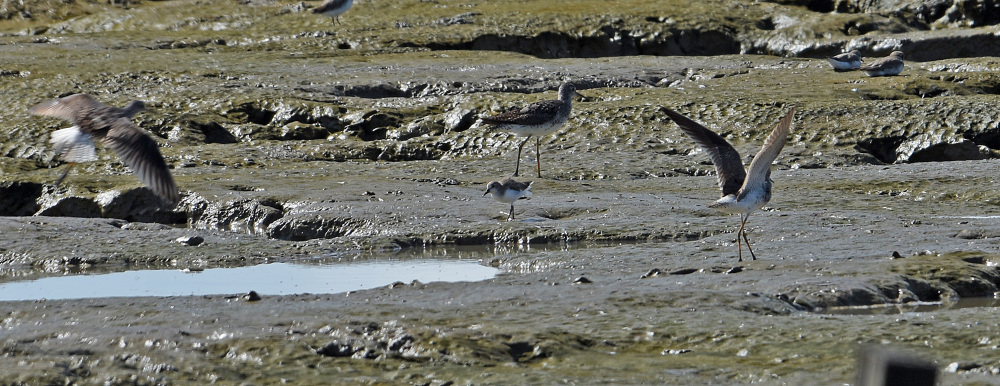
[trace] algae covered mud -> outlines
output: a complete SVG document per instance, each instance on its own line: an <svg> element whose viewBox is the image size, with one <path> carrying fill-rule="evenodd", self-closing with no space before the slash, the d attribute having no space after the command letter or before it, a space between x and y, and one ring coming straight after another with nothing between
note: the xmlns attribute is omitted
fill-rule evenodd
<svg viewBox="0 0 1000 386"><path fill-rule="evenodd" d="M133 2L6 2L0 10L0 173L0 281L148 269L205 269L298 261L377 260L405 250L436 258L453 245L489 245L479 260L504 272L491 280L455 283L411 283L349 293L267 296L253 303L236 296L254 289L254 282L232 295L3 302L0 307L0 375L4 383L338 383L352 384L751 383L822 384L853 382L859 345L875 343L914 353L936 363L945 383L991 383L999 368L994 304L948 308L962 299L993 297L1000 282L995 151L998 145L996 52L986 52L997 21L992 11L927 3L783 2L565 2L357 1L337 25L308 11L319 2L137 1ZM185 198L175 209L151 208L149 193L109 151L75 170L58 189L51 185L62 170L48 143L48 134L63 123L27 115L32 104L79 91L118 107L139 98L150 108L134 121L155 136ZM752 154L779 118L794 105L797 115L788 143L773 168L774 198L747 226L759 260L735 263L734 221L705 207L719 195L712 165L659 108L668 106L721 133L744 154ZM481 196L487 182L511 174L519 138L483 127L476 117L546 98L567 78L583 93L563 131L542 138L546 178L534 180L532 200L517 202L517 221L505 222L508 207ZM900 76L880 78L831 70L823 58L851 47L872 58L900 48L910 60ZM834 308L941 303L938 310L882 314L816 312ZM205 239L199 246L175 241L191 237Z"/></svg>

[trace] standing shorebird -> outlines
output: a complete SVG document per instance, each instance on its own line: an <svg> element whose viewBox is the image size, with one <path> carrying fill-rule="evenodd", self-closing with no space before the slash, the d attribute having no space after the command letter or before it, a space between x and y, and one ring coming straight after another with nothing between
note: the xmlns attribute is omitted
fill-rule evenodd
<svg viewBox="0 0 1000 386"><path fill-rule="evenodd" d="M510 178L506 178L502 180L490 182L487 187L484 197L488 194L492 194L493 198L497 201L510 204L510 211L507 220L509 221L514 218L514 208L513 203L519 199L525 199L531 197L531 186L532 182L518 182Z"/></svg>
<svg viewBox="0 0 1000 386"><path fill-rule="evenodd" d="M858 50L852 50L849 52L839 54L829 58L827 60L835 71L849 71L858 69L862 63L862 56Z"/></svg>
<svg viewBox="0 0 1000 386"><path fill-rule="evenodd" d="M340 24L339 20L339 16L351 8L353 4L353 0L326 0L318 7L312 10L313 13L326 15L332 17L334 24Z"/></svg>
<svg viewBox="0 0 1000 386"><path fill-rule="evenodd" d="M761 208L771 199L772 181L770 177L770 165L774 161L786 142L796 109L792 108L779 122L775 127L751 162L749 168L745 171L740 155L724 138L681 114L668 109L661 109L693 140L709 155L716 169L723 197L708 206L725 212L740 214L741 224L737 237L739 252L739 261L742 261L742 249L740 241L741 235L755 261L756 259L744 230L749 214Z"/></svg>
<svg viewBox="0 0 1000 386"><path fill-rule="evenodd" d="M872 77L883 76L891 76L898 75L904 69L904 62L903 58L904 54L902 51L893 51L890 55L879 59L870 64L859 67L860 70L864 71L867 75Z"/></svg>
<svg viewBox="0 0 1000 386"><path fill-rule="evenodd" d="M130 119L139 112L145 110L145 104L141 101L133 101L123 109L105 105L88 94L76 94L35 105L29 109L30 114L62 118L71 121L74 126L53 132L51 141L55 150L69 165L60 178L56 182L56 186L65 178L75 163L96 160L95 138L115 151L124 162L156 194L172 204L178 203L180 197L178 189L164 160L157 147L157 143L143 130L134 125Z"/></svg>
<svg viewBox="0 0 1000 386"><path fill-rule="evenodd" d="M492 125L498 129L512 132L518 135L525 136L525 140L519 145L514 177L519 176L519 164L523 147L532 135L536 136L536 157L538 178L542 177L540 172L539 137L553 132L563 126L568 119L572 106L572 98L579 95L574 85L570 83L564 83L559 88L557 100L548 100L536 102L519 109L515 108L494 116L481 118L484 123Z"/></svg>

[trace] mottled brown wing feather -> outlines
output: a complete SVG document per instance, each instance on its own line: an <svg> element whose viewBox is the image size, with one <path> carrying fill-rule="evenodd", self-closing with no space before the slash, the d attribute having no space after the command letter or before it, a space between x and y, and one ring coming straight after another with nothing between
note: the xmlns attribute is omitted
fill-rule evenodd
<svg viewBox="0 0 1000 386"><path fill-rule="evenodd" d="M496 124L539 125L552 120L553 116L558 112L563 103L561 100L547 100L533 103L520 109L507 111L497 115L489 117L482 117L483 122L489 124Z"/></svg>
<svg viewBox="0 0 1000 386"><path fill-rule="evenodd" d="M106 106L87 94L75 94L66 97L37 104L29 109L30 114L60 118L72 121L75 125L81 111L98 109Z"/></svg>
<svg viewBox="0 0 1000 386"><path fill-rule="evenodd" d="M661 108L677 125L709 155L716 169L723 196L735 194L743 184L746 174L741 158L738 152L722 137L694 121L672 110L665 108Z"/></svg>
<svg viewBox="0 0 1000 386"><path fill-rule="evenodd" d="M876 70L877 70L885 66L885 61L884 59L880 59L872 63L860 66L859 69L863 71Z"/></svg>
<svg viewBox="0 0 1000 386"><path fill-rule="evenodd" d="M756 154L749 167L747 172L748 176L745 183L741 186L741 190L746 189L752 184L763 184L767 177L772 163L777 157L785 144L794 118L795 108L793 107L778 123L774 128L762 146L761 150Z"/></svg>
<svg viewBox="0 0 1000 386"><path fill-rule="evenodd" d="M897 64L901 59L894 57L890 55L879 59L870 64L861 66L859 69L862 70L877 70L882 69L891 65Z"/></svg>
<svg viewBox="0 0 1000 386"><path fill-rule="evenodd" d="M520 182L510 179L506 179L504 184L509 188L519 191L523 191L527 189L531 185L531 181L525 182Z"/></svg>
<svg viewBox="0 0 1000 386"><path fill-rule="evenodd" d="M147 134L126 118L119 118L112 123L107 135L104 139L104 144L114 150L139 179L143 182L155 193L171 203L177 203L180 199L178 189L155 141Z"/></svg>

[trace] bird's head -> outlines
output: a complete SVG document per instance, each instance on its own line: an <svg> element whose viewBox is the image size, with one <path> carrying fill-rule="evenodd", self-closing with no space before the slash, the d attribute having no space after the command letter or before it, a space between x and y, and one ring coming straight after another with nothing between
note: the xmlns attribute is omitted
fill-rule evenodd
<svg viewBox="0 0 1000 386"><path fill-rule="evenodd" d="M137 100L133 100L130 104L125 107L125 113L127 117L132 117L138 113L146 110L146 104L142 101Z"/></svg>

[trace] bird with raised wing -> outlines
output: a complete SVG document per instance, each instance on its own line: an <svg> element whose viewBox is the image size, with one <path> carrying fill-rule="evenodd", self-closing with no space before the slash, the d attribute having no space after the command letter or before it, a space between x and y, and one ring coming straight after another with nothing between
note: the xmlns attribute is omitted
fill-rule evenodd
<svg viewBox="0 0 1000 386"><path fill-rule="evenodd" d="M51 140L57 153L70 164L56 183L57 186L68 174L73 165L79 162L96 160L95 140L114 150L127 166L156 194L172 204L178 203L180 197L178 189L164 159L159 151L157 144L146 132L135 125L130 119L137 113L145 110L145 104L141 101L132 101L125 109L106 105L87 94L76 94L38 104L28 109L31 114L65 119L73 123L72 127L55 131Z"/></svg>
<svg viewBox="0 0 1000 386"><path fill-rule="evenodd" d="M714 164L722 191L722 197L708 206L724 212L740 214L741 224L736 236L739 250L739 261L742 261L742 246L740 238L745 242L754 260L757 260L745 232L746 223L749 215L770 201L773 183L770 177L770 166L785 145L794 116L794 107L779 121L765 141L761 149L753 158L748 169L744 169L741 157L732 145L719 135L688 118L670 109L661 109L693 140L708 154Z"/></svg>

